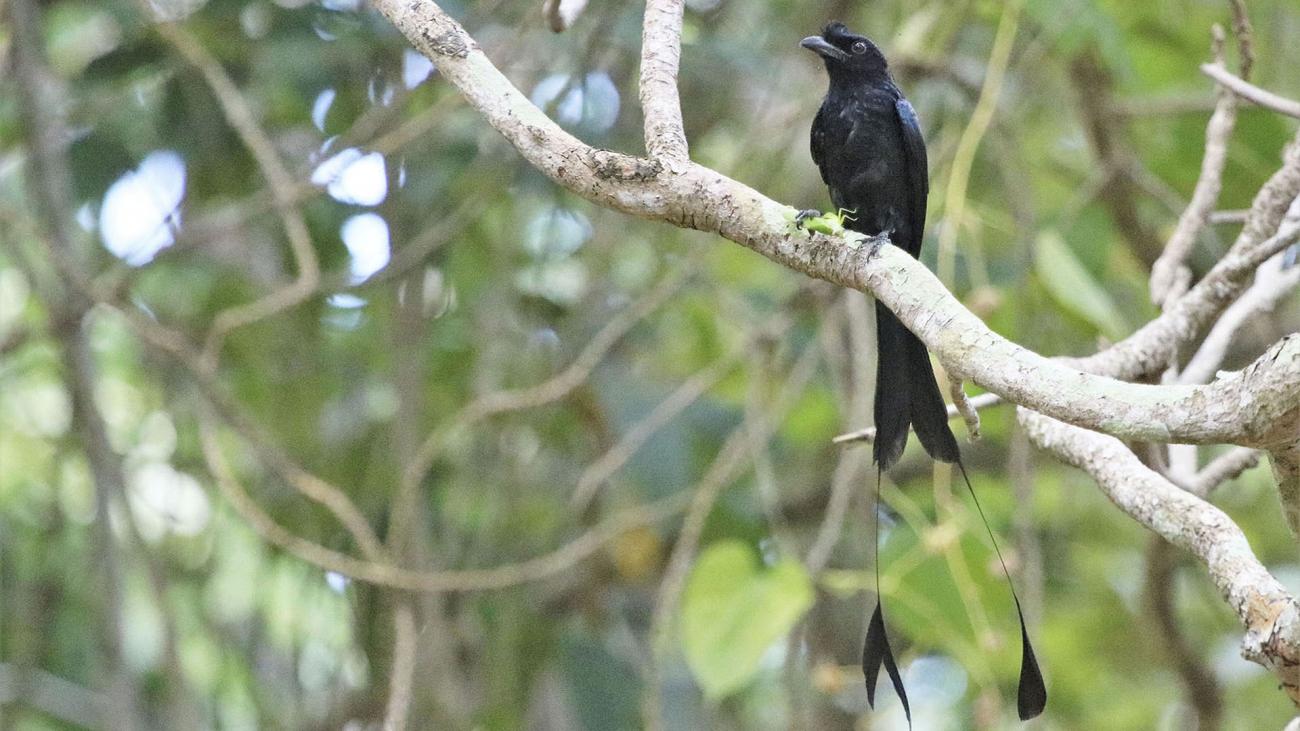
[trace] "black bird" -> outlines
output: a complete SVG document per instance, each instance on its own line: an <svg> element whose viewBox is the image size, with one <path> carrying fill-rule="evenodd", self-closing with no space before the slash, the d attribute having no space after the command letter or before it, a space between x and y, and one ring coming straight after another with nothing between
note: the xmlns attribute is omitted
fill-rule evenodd
<svg viewBox="0 0 1300 731"><path fill-rule="evenodd" d="M811 129L811 154L830 193L832 204L846 215L846 228L868 235L888 234L890 241L919 259L923 239L928 191L926 148L916 114L891 77L885 57L872 41L833 21L819 35L803 38L801 45L822 57L829 76L829 88ZM984 514L970 485L925 346L886 306L876 301L878 366L874 410L876 432L872 458L880 471L892 467L903 453L911 425L929 456L958 466L982 519ZM910 706L888 641L879 596L879 569L877 560L877 605L868 628L862 662L870 703L874 706L875 683L882 662L910 720ZM1011 587L1022 629L1022 664L1018 697L1018 714L1023 721L1038 715L1046 703L1046 691L1026 630L1015 586Z"/></svg>

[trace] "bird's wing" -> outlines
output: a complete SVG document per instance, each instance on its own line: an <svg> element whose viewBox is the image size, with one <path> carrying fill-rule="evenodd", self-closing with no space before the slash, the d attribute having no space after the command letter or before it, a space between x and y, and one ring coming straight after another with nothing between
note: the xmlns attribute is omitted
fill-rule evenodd
<svg viewBox="0 0 1300 731"><path fill-rule="evenodd" d="M823 109L820 107L812 123L810 139L811 156L818 168L824 183L829 185L825 156L825 139L826 133L823 118Z"/></svg>
<svg viewBox="0 0 1300 731"><path fill-rule="evenodd" d="M905 99L899 98L895 104L902 139L906 165L905 170L909 195L909 209L907 213L914 240L909 242L903 242L907 250L915 257L919 256L924 231L928 191L928 166L925 146L918 118L912 105Z"/></svg>

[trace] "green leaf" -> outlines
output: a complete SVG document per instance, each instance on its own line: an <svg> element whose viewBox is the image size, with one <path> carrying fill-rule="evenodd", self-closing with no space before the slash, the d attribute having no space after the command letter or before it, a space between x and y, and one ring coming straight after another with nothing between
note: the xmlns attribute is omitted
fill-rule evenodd
<svg viewBox="0 0 1300 731"><path fill-rule="evenodd" d="M1054 299L1065 308L1094 325L1100 332L1113 340L1121 339L1130 329L1112 297L1082 264L1057 232L1049 230L1039 236L1036 249L1035 268L1039 279Z"/></svg>
<svg viewBox="0 0 1300 731"><path fill-rule="evenodd" d="M716 542L702 553L688 580L682 602L682 643L689 667L709 700L719 699L744 687L758 671L761 657L771 645L785 635L811 606L814 597L811 582L801 564L792 560L784 560L769 569L761 570L751 549L741 541Z"/></svg>

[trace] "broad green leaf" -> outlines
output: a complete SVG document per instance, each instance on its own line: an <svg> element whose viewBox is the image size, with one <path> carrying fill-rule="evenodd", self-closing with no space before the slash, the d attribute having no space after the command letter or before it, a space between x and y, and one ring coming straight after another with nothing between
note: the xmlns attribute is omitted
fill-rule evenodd
<svg viewBox="0 0 1300 731"><path fill-rule="evenodd" d="M682 642L688 665L708 698L717 700L744 687L758 671L760 659L766 650L788 632L813 603L812 583L801 565L793 560L784 560L769 569L760 569L752 550L741 541L725 541L714 544L702 553L688 580L682 602Z"/></svg>
<svg viewBox="0 0 1300 731"><path fill-rule="evenodd" d="M1103 334L1112 339L1118 339L1124 336L1129 329L1119 309L1110 295L1081 263L1058 233L1048 229L1039 236L1036 249L1035 268L1039 279L1054 299L1067 309L1092 324Z"/></svg>

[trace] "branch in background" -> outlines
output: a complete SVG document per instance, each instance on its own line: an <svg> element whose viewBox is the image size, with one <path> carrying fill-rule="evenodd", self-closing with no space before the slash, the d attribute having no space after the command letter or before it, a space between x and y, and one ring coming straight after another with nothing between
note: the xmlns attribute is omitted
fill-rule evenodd
<svg viewBox="0 0 1300 731"><path fill-rule="evenodd" d="M1177 618L1175 595L1178 557L1174 546L1159 536L1152 536L1146 552L1145 604L1159 632L1159 642L1183 682L1187 702L1196 714L1196 731L1217 731L1220 727L1223 705L1222 687L1217 678L1185 636Z"/></svg>
<svg viewBox="0 0 1300 731"><path fill-rule="evenodd" d="M1218 200L1222 185L1222 177L1227 157L1228 143L1234 128L1237 115L1236 97L1222 88L1217 91L1216 107L1207 125L1205 146L1200 173L1190 202L1183 211L1159 258L1151 265L1150 292L1152 301L1163 308L1171 297L1181 296L1190 284L1192 273L1184 263L1190 254L1198 234L1204 227ZM1216 63L1223 64L1224 31L1216 24L1213 29L1213 46Z"/></svg>
<svg viewBox="0 0 1300 731"><path fill-rule="evenodd" d="M664 278L636 302L618 313L597 333L569 366L555 376L540 384L530 387L493 392L479 397L464 407L447 423L434 431L425 439L404 469L395 499L398 504L410 504L411 499L447 444L449 436L458 429L466 429L484 419L497 414L536 407L563 398L588 379L591 373L618 341L636 325L669 300L689 278L685 267ZM404 525L412 516L398 512L393 529L401 533L405 531Z"/></svg>
<svg viewBox="0 0 1300 731"><path fill-rule="evenodd" d="M1248 470L1258 465L1261 453L1253 449L1242 447L1236 447L1218 456L1198 472L1187 487L1196 496L1205 498L1222 484L1235 479Z"/></svg>
<svg viewBox="0 0 1300 731"><path fill-rule="evenodd" d="M838 339L823 347L828 357L829 370L834 374L847 366L847 379L836 379L846 423L871 414L871 383L875 368L874 359L870 354L874 348L874 318L866 297L855 291L843 291L842 300L848 334L847 348L839 345ZM831 481L831 489L821 524L803 563L814 577L827 566L840 537L857 481L866 467L866 450L841 450ZM834 334L833 318L828 316L823 332ZM847 350L847 355L835 356Z"/></svg>
<svg viewBox="0 0 1300 731"><path fill-rule="evenodd" d="M108 663L112 668L109 712L107 716L114 728L131 729L141 728L138 705L141 692L124 656L123 592L125 587L124 557L111 528L110 520L114 506L127 507L126 484L122 464L109 442L107 427L95 401L95 366L88 337L78 324L71 324L59 332L66 378L72 395L73 422L77 425L95 486L95 523L92 561L102 570L99 580L103 609L101 637Z"/></svg>
<svg viewBox="0 0 1300 731"><path fill-rule="evenodd" d="M1254 283L1240 298L1224 311L1180 374L1179 379L1181 383L1204 383L1212 380L1224 361L1238 333L1249 324L1270 313L1290 294L1300 286L1300 267L1294 266L1283 270L1284 253L1279 253L1258 269Z"/></svg>
<svg viewBox="0 0 1300 731"><path fill-rule="evenodd" d="M488 568L423 572L355 558L325 547L295 534L277 523L247 494L218 445L215 421L210 415L200 415L201 444L207 466L226 499L241 517L264 539L311 564L368 583L402 590L426 592L461 592L497 590L546 579L569 570L630 530L665 520L684 511L688 494L675 494L652 503L622 510L558 548L538 557L515 563Z"/></svg>
<svg viewBox="0 0 1300 731"><path fill-rule="evenodd" d="M936 271L942 281L955 282L956 242L964 227L969 182L977 151L996 113L1006 71L1019 26L1019 16L1024 4L1023 0L1012 0L1004 4L987 63L985 77L969 121L963 130L955 150L944 196L944 222L939 228Z"/></svg>
<svg viewBox="0 0 1300 731"><path fill-rule="evenodd" d="M210 404L229 428L235 431L254 454L296 492L326 508L348 532L363 555L370 560L382 560L385 555L384 547L363 513L343 490L297 464L267 435L236 409L232 400L223 397L213 388L205 388L204 392Z"/></svg>
<svg viewBox="0 0 1300 731"><path fill-rule="evenodd" d="M432 213L415 228L419 232L394 250L388 263L381 269L360 283L353 283L351 270L342 270L325 274L319 287L322 293L352 292L362 290L371 290L377 286L403 277L419 266L429 263L431 255L467 228L472 216L482 211L483 195L473 195L459 204L451 212L439 211Z"/></svg>
<svg viewBox="0 0 1300 731"><path fill-rule="evenodd" d="M12 352L21 348L33 339L34 332L28 327L21 325L16 325L10 329L0 337L0 357L7 356Z"/></svg>
<svg viewBox="0 0 1300 731"><path fill-rule="evenodd" d="M544 0L542 12L551 31L558 33L562 32L570 28L587 5L587 0Z"/></svg>
<svg viewBox="0 0 1300 731"><path fill-rule="evenodd" d="M1125 240L1135 255L1145 263L1153 262L1160 254L1164 245L1157 231L1142 218L1138 205L1141 198L1135 174L1138 158L1127 142L1129 121L1127 117L1113 114L1115 93L1115 80L1095 49L1091 47L1078 53L1069 65L1071 80L1075 88L1083 125L1098 166L1105 174L1106 184L1099 192L1100 200L1113 218L1115 232Z"/></svg>
<svg viewBox="0 0 1300 731"><path fill-rule="evenodd" d="M1145 466L1124 444L1115 438L1074 427L1022 408L1017 415L1034 444L1053 453L1058 459L1086 471L1118 508L1164 539L1191 552L1207 569L1211 579L1246 630L1242 643L1243 656L1273 671L1292 700L1300 702L1300 610L1293 596L1258 562L1241 530L1220 509L1179 488Z"/></svg>
<svg viewBox="0 0 1300 731"><path fill-rule="evenodd" d="M0 662L0 708L16 703L24 704L62 722L80 727L92 729L103 727L111 705L110 699L102 693L39 669L24 667L15 663Z"/></svg>
<svg viewBox="0 0 1300 731"><path fill-rule="evenodd" d="M1233 74L1220 64L1214 63L1201 64L1200 71L1230 90L1238 96L1263 108L1291 117L1300 118L1300 102L1283 97L1256 86Z"/></svg>
<svg viewBox="0 0 1300 731"><path fill-rule="evenodd" d="M1248 254L1257 250L1278 230L1289 208L1300 193L1300 130L1284 151L1282 166L1261 188L1256 195L1241 231L1226 255L1185 295L1166 308L1160 316L1144 325L1127 338L1092 356L1062 360L1081 370L1127 380L1140 379L1163 371L1182 347L1198 339L1224 309L1245 289L1259 264Z"/></svg>
<svg viewBox="0 0 1300 731"><path fill-rule="evenodd" d="M640 102L644 119L645 144L649 159L671 172L679 172L689 159L688 146L684 130L677 81L681 47L681 33L685 0L647 0L644 14L639 87Z"/></svg>
<svg viewBox="0 0 1300 731"><path fill-rule="evenodd" d="M751 340L747 337L739 346L693 374L645 416L629 427L617 443L583 471L570 498L570 504L577 513L584 512L602 485L630 459L661 428L695 402L726 375L746 356Z"/></svg>
<svg viewBox="0 0 1300 731"><path fill-rule="evenodd" d="M289 240L299 274L293 283L251 303L235 306L218 313L206 338L201 361L206 369L215 370L224 338L231 331L283 311L304 301L314 293L319 281L319 265L308 228L295 199L296 182L266 134L258 124L248 103L215 57L179 25L160 23L154 26L159 34L189 62L199 70L213 92L228 122L251 153L266 178Z"/></svg>
<svg viewBox="0 0 1300 731"><path fill-rule="evenodd" d="M126 508L126 481L122 463L109 441L107 427L96 398L96 366L89 336L83 328L88 300L73 296L58 282L45 287L34 270L28 277L41 288L40 296L50 313L52 334L59 344L64 380L71 397L71 417L90 471L94 492L94 524L85 547L87 565L99 570L92 580L97 594L88 598L105 669L102 680L107 688L102 716L112 727L129 730L141 727L139 683L128 662L124 645L123 602L125 559L110 522L115 507ZM80 259L72 226L73 187L67 159L67 143L71 139L63 112L62 87L49 68L44 54L40 7L31 0L12 0L7 8L0 7L12 25L13 59L22 128L30 155L26 166L27 192L49 238L42 237L48 248L69 261Z"/></svg>
<svg viewBox="0 0 1300 731"><path fill-rule="evenodd" d="M413 677L416 661L417 632L414 612L409 602L401 602L394 611L393 625L394 629L392 667L390 675L390 689L388 699L386 703L383 727L384 731L401 731L406 728L411 702Z"/></svg>
<svg viewBox="0 0 1300 731"><path fill-rule="evenodd" d="M750 444L754 438L766 441L803 391L814 374L818 363L816 346L808 346L793 366L780 392L771 404L764 410L759 424L750 424L748 417L729 435L718 455L691 491L690 507L680 529L657 593L650 629L651 657L646 673L642 712L645 725L651 731L659 731L665 727L662 716L663 691L661 674L668 647L668 630L670 618L675 612L709 514L722 492L738 478L751 453Z"/></svg>
<svg viewBox="0 0 1300 731"><path fill-rule="evenodd" d="M312 169L301 171L301 179L295 180L293 189L287 200L268 193L267 189L260 189L229 205L216 210L198 214L179 231L174 244L158 252L156 262L237 234L245 224L260 216L291 204L301 204L321 195L337 177L317 183L309 179ZM356 136L350 128L345 137L337 141L331 149L340 150L350 146L363 146L366 150L386 156L399 151L412 142L422 138L440 122L449 103L455 96L450 94L440 98L429 107L403 121L394 129L374 139L352 143L348 138ZM111 281L105 288L111 290L124 285L137 270L120 261L103 278Z"/></svg>
<svg viewBox="0 0 1300 731"><path fill-rule="evenodd" d="M1239 51L1239 75L1244 81L1249 79L1255 60L1253 46L1253 29L1247 11L1245 0L1229 0L1233 18L1233 30Z"/></svg>

